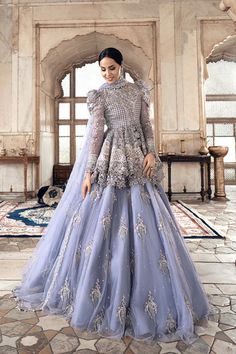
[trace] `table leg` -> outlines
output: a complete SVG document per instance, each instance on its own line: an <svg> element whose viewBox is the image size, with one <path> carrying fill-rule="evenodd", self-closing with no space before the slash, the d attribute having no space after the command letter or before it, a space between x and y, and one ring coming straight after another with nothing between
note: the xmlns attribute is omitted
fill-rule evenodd
<svg viewBox="0 0 236 354"><path fill-rule="evenodd" d="M204 163L202 162L200 162L201 176L201 191L200 193L201 197L203 203L204 200L205 193L204 184Z"/></svg>
<svg viewBox="0 0 236 354"><path fill-rule="evenodd" d="M36 171L35 186L35 197L39 189L39 163L36 162Z"/></svg>
<svg viewBox="0 0 236 354"><path fill-rule="evenodd" d="M171 203L172 194L171 183L171 161L168 161L168 198Z"/></svg>
<svg viewBox="0 0 236 354"><path fill-rule="evenodd" d="M24 196L26 202L27 199L27 168L28 162L26 157L24 160Z"/></svg>
<svg viewBox="0 0 236 354"><path fill-rule="evenodd" d="M208 186L208 190L207 190L209 201L211 198L212 191L211 186L211 161L207 163L207 174Z"/></svg>

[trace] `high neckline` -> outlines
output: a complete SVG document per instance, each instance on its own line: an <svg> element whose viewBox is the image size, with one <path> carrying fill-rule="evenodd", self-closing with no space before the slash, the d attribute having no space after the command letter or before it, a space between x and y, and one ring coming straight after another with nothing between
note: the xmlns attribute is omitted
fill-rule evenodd
<svg viewBox="0 0 236 354"><path fill-rule="evenodd" d="M127 82L123 77L120 77L119 79L112 83L108 83L106 82L103 84L102 84L101 88L110 89L116 89L124 86Z"/></svg>

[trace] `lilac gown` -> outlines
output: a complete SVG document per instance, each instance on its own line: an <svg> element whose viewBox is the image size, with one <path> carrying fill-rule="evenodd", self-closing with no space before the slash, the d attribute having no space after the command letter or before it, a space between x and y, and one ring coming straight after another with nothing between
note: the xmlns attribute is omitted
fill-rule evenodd
<svg viewBox="0 0 236 354"><path fill-rule="evenodd" d="M72 326L88 331L94 331L103 336L118 339L126 335L139 339L151 339L165 341L181 339L187 343L195 339L194 324L206 321L208 313L208 303L197 274L170 208L169 203L160 184L162 177L162 167L154 148L152 128L149 119L149 108L148 91L140 81L133 84L122 78L112 84L104 84L99 89L88 92L88 106L91 116L87 130L86 141L80 158L76 161L65 192L50 222L45 234L40 240L32 257L25 270L21 285L13 290L22 309L41 309L49 313L62 314L69 319ZM154 153L156 160L156 167L152 178L145 178L142 172L143 157L150 152ZM90 171L92 174L92 190L83 201L81 194L81 189L84 173Z"/></svg>

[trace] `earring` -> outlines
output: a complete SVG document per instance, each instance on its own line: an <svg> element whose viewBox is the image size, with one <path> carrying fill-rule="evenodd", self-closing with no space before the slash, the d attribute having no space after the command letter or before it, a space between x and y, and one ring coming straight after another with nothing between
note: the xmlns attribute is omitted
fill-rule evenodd
<svg viewBox="0 0 236 354"><path fill-rule="evenodd" d="M123 66L121 66L120 73L120 77L124 78L124 70Z"/></svg>

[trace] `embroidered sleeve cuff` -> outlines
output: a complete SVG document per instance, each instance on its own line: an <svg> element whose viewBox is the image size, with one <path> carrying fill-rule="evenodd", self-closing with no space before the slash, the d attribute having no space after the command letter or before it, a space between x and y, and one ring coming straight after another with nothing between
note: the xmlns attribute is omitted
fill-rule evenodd
<svg viewBox="0 0 236 354"><path fill-rule="evenodd" d="M95 168L98 156L95 154L90 154L88 158L88 160L86 168L86 173L91 172L89 173L93 173L93 172Z"/></svg>
<svg viewBox="0 0 236 354"><path fill-rule="evenodd" d="M147 139L146 143L147 145L147 149L148 153L154 153L152 154L156 156L155 146L152 137L151 139Z"/></svg>

